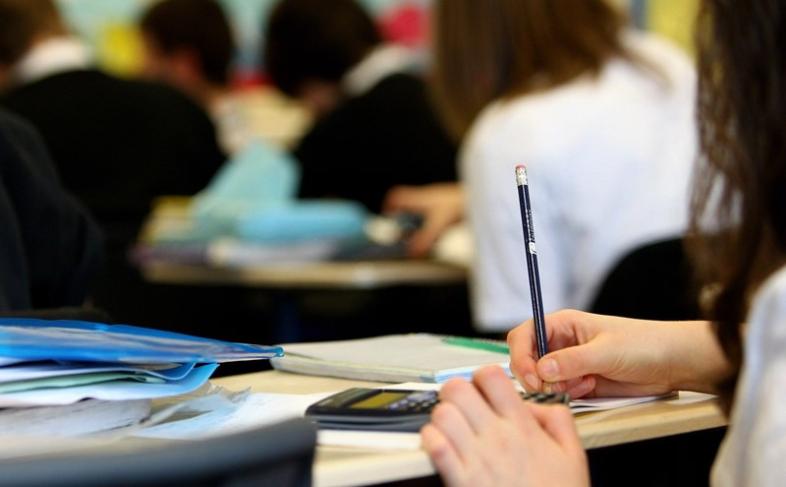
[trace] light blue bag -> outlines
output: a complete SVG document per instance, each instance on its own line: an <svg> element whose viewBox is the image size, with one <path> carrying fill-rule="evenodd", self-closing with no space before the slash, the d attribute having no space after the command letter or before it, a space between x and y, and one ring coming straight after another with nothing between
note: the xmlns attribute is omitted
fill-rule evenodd
<svg viewBox="0 0 786 487"><path fill-rule="evenodd" d="M208 228L213 232L224 234L232 231L236 220L250 212L257 212L267 207L291 204L295 199L300 176L298 164L287 154L259 141L254 141L222 167L207 187L195 199L192 212L199 227Z"/></svg>

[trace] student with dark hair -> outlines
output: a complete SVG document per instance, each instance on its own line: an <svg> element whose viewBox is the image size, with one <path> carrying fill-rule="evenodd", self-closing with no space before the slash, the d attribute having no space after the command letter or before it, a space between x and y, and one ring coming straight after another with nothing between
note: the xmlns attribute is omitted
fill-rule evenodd
<svg viewBox="0 0 786 487"><path fill-rule="evenodd" d="M0 111L0 224L3 230L0 234L0 312L15 311L82 305L86 299L90 282L100 268L102 253L100 231L77 202L63 191L45 147L38 134L26 123L4 111Z"/></svg>
<svg viewBox="0 0 786 487"><path fill-rule="evenodd" d="M384 44L369 14L353 0L281 0L273 10L266 29L264 66L274 84L285 93L303 101L317 117L316 123L298 144L295 154L302 166L301 197L338 197L360 201L371 211L379 212L386 193L391 187L402 184L418 185L455 180L455 148L434 113L423 81L413 73L414 59L406 49Z"/></svg>
<svg viewBox="0 0 786 487"><path fill-rule="evenodd" d="M510 334L511 368L527 390L541 390L547 382L555 391L566 391L573 397L659 394L677 389L719 393L731 420L711 473L711 484L716 487L735 486L772 487L786 485L786 457L784 392L786 388L786 160L784 153L786 122L786 59L782 54L786 38L786 11L779 0L740 2L704 0L699 26L700 75L699 110L702 155L694 185L692 227L694 258L715 290L708 306L710 322L653 322L564 311L546 317L550 354L537 359L532 321L525 323ZM424 446L449 486L544 485L589 486L586 457L568 409L560 406L539 406L523 403L509 380L500 369L485 369L477 374L473 383L451 382L442 389L442 402L433 413L432 422L422 432ZM707 242L707 215L726 232Z"/></svg>
<svg viewBox="0 0 786 487"><path fill-rule="evenodd" d="M222 6L215 0L162 0L152 4L142 15L139 25L141 29L144 49L143 75L148 79L165 83L187 95L204 109L215 123L222 148L230 155L243 150L256 135L247 113L246 102L233 96L230 88L231 68L236 46L229 20Z"/></svg>
<svg viewBox="0 0 786 487"><path fill-rule="evenodd" d="M152 5L142 16L140 24L146 49L146 69L152 74L171 83L192 94L195 98L208 101L213 97L215 91L221 91L229 82L230 68L236 47L232 31L225 13L220 4L214 0L164 0Z"/></svg>
<svg viewBox="0 0 786 487"><path fill-rule="evenodd" d="M138 304L130 304L134 293L121 291L125 283L129 285L137 279L126 258L127 247L134 240L155 196L173 194L190 195L202 189L223 162L224 156L217 143L213 125L203 110L182 94L165 86L119 79L94 68L88 50L80 41L69 36L53 0L0 0L0 84L6 91L0 97L0 105L30 121L43 136L64 184L94 215L106 233L108 250L107 284L97 287L96 302L120 320L125 316L112 303L124 301L130 309L139 309Z"/></svg>

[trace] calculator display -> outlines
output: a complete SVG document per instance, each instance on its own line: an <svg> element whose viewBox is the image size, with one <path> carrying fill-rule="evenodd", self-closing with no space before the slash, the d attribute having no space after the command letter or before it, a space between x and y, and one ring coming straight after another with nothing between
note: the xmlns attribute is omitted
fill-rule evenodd
<svg viewBox="0 0 786 487"><path fill-rule="evenodd" d="M376 394L355 403L350 406L351 409L374 409L383 408L390 404L402 399L408 395L408 392L391 392L387 391Z"/></svg>

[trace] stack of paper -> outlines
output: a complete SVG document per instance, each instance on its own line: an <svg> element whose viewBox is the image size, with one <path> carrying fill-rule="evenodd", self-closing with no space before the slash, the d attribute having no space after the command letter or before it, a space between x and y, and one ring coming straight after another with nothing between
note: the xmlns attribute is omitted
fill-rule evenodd
<svg viewBox="0 0 786 487"><path fill-rule="evenodd" d="M25 431L46 416L69 418L68 422L81 421L88 417L102 417L106 419L96 424L54 429L78 434L124 426L143 419L149 412L149 399L185 394L200 388L209 378L221 362L264 359L282 355L281 348L225 342L139 327L71 321L55 321L9 318L0 320L0 408L18 408L0 411L0 434L13 432L6 425L19 419L27 425ZM85 415L85 404L90 404L91 414ZM78 405L74 404L84 400L94 400ZM24 412L19 408L37 408ZM63 407L59 414L54 406ZM53 427L42 428L51 432Z"/></svg>

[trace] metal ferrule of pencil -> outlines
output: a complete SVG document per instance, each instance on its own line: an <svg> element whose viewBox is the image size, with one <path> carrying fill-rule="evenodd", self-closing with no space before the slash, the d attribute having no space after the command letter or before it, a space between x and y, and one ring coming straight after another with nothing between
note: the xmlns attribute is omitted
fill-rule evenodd
<svg viewBox="0 0 786 487"><path fill-rule="evenodd" d="M527 269L535 327L535 332L538 352L538 356L542 357L548 353L547 338L538 264L531 205L529 195L529 187L527 174L525 166L517 166L515 172L521 211L522 226L525 246L525 253Z"/></svg>

